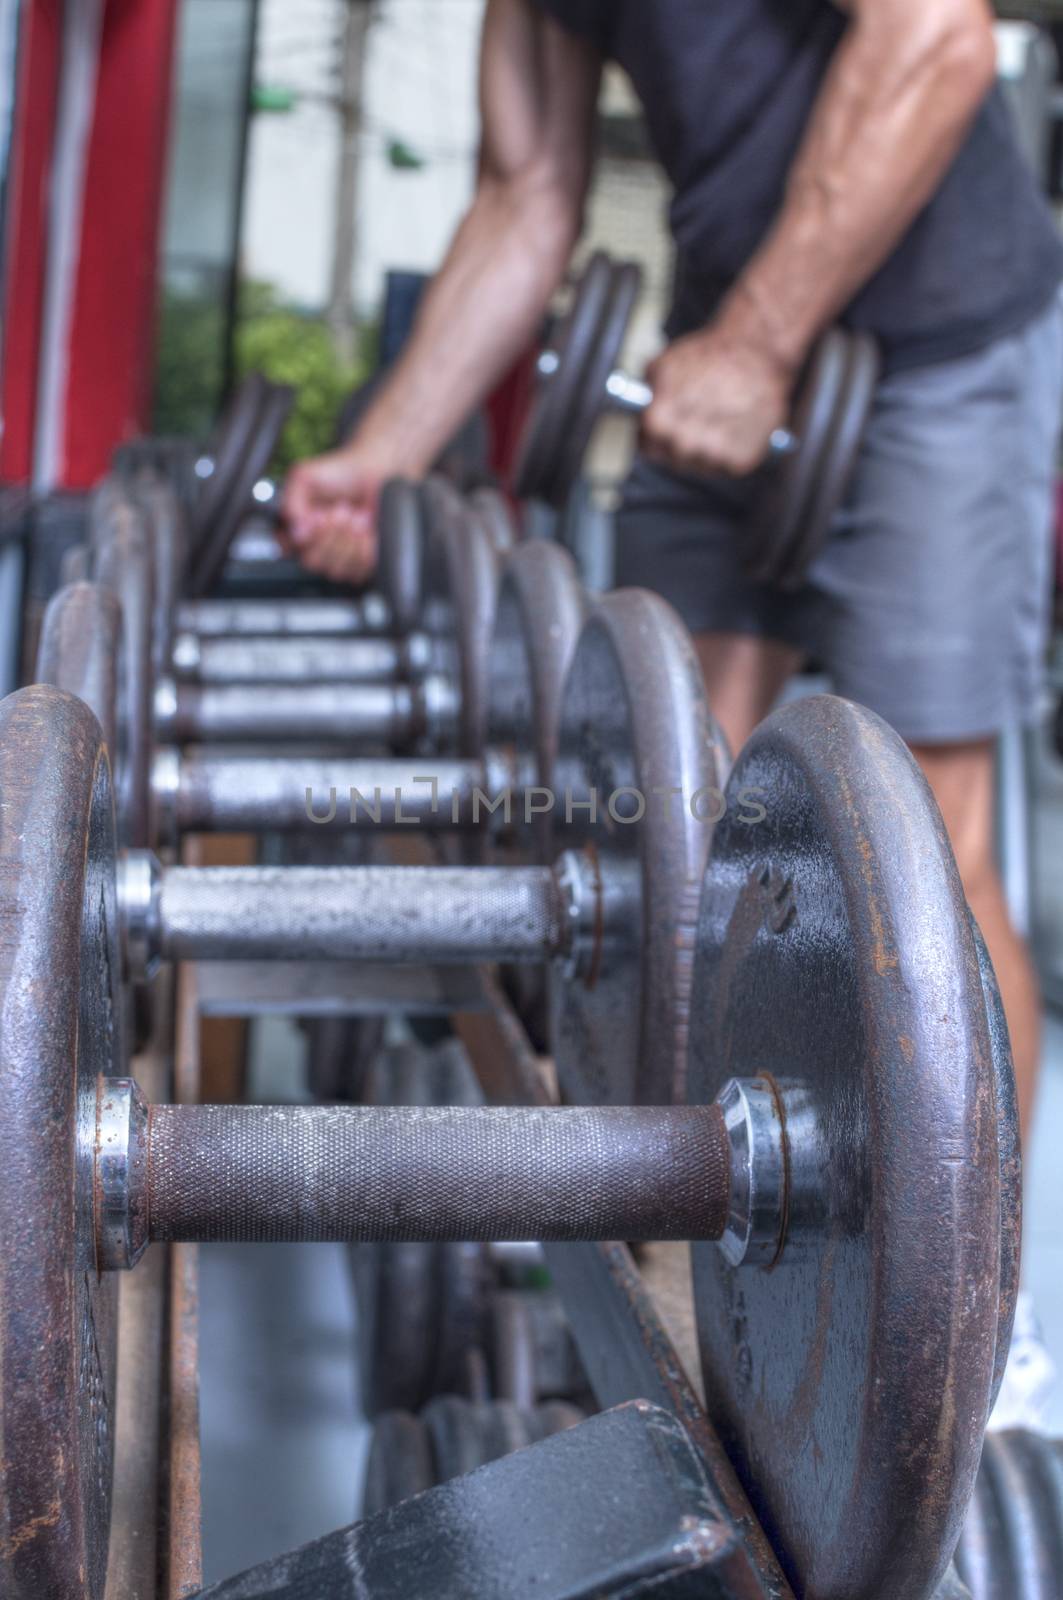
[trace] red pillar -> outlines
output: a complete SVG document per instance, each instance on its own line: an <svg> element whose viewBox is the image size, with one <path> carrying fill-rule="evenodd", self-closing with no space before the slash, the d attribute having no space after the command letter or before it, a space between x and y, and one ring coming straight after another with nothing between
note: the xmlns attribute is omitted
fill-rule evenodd
<svg viewBox="0 0 1063 1600"><path fill-rule="evenodd" d="M25 13L20 44L5 230L6 282L3 301L3 365L0 374L0 413L4 421L0 447L0 478L9 483L27 483L32 473L39 356L43 320L45 267L47 258L49 191L62 46L63 0L34 0Z"/></svg>
<svg viewBox="0 0 1063 1600"><path fill-rule="evenodd" d="M171 96L177 0L107 0L102 27L96 97L85 176L81 243L74 294L65 414L64 486L86 488L106 470L114 446L148 426L153 368L158 250L164 190L166 146Z"/></svg>

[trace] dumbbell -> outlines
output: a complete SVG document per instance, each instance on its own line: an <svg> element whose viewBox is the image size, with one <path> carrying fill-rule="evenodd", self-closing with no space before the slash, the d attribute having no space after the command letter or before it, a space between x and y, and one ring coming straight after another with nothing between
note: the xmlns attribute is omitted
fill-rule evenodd
<svg viewBox="0 0 1063 1600"><path fill-rule="evenodd" d="M129 499L111 490L97 513L107 529L97 540L96 570L121 598L122 657L119 694L125 755L121 786L124 841L141 845L151 840L149 777L152 745L254 738L267 743L280 739L357 748L382 743L401 749L424 742L441 753L475 761L484 757L485 663L496 599L498 564L484 518L465 522L460 504L444 486L427 485L423 493L437 504L437 514L427 533L415 532L427 545L425 581L427 621L443 671L417 684L236 686L198 689L155 678L159 663L158 639L167 627L158 619L152 596L153 563L143 518ZM75 639L72 676L62 678L62 685L76 693L85 666ZM78 602L80 622L51 630L75 637L77 627L104 627L85 613L86 598ZM279 766L271 779L260 773L266 786L262 804L275 800ZM42 658L42 678L57 683L55 660ZM570 607L558 619L562 631L569 619ZM303 777L297 798L305 810Z"/></svg>
<svg viewBox="0 0 1063 1600"><path fill-rule="evenodd" d="M604 599L584 623L566 676L554 736L554 775L531 804L522 782L514 801L530 830L539 812L572 847L559 858L541 854L544 865L188 868L164 867L145 852L128 852L121 875L127 971L135 981L149 976L161 960L340 960L428 965L502 963L551 969L555 978L554 1045L560 1070L586 1085L591 1098L670 1098L683 1057L679 1033L688 938L713 820L722 805L720 737L709 712L691 639L666 603L645 591L618 591Z"/></svg>
<svg viewBox="0 0 1063 1600"><path fill-rule="evenodd" d="M514 518L500 495L492 489L479 489L458 501L449 485L438 491L443 480L432 478L430 486L392 479L382 490L377 518L379 591L352 599L326 598L284 600L190 600L177 607L173 654L179 664L187 657L201 679L214 673L214 681L226 681L226 663L203 660L204 653L219 652L215 640L281 639L297 657L296 670L306 674L298 660L297 640L378 640L390 632L397 650L416 641L424 624L427 530L434 516L461 503L464 518L477 524L500 560L512 552L518 541ZM233 667L227 670L232 681L254 681L263 674L245 662L239 667L245 676L237 680ZM336 662L325 665L329 677L340 676ZM279 677L276 657L268 664L274 681ZM351 680L363 675L356 667L342 673Z"/></svg>
<svg viewBox="0 0 1063 1600"><path fill-rule="evenodd" d="M870 414L880 369L879 351L873 337L837 326L827 331L815 348L797 385L790 428L777 430L770 442L770 460L759 473L743 540L744 561L752 578L790 588L799 587L827 538L850 481ZM642 280L637 264L614 261L596 251L578 282L572 304L538 363L539 384L523 440L516 478L517 495L562 507L569 499L597 422L608 412L640 417L653 401L652 388L616 368Z"/></svg>
<svg viewBox="0 0 1063 1600"><path fill-rule="evenodd" d="M542 1287L517 1287L512 1267L503 1268L489 1246L463 1241L354 1245L350 1251L357 1309L360 1395L363 1413L372 1419L384 1412L418 1412L433 1396L446 1393L508 1401L525 1407L586 1392L587 1384L555 1294ZM463 1046L453 1037L428 1050L411 1042L379 1050L366 1075L364 1103L376 1106L476 1106L484 1097Z"/></svg>
<svg viewBox="0 0 1063 1600"><path fill-rule="evenodd" d="M97 713L111 750L118 751L118 783L125 793L147 790L143 832L122 828L130 843L171 845L184 832L307 831L326 826L423 827L481 833L491 825L498 796L509 796L504 811L531 851L543 855L547 824L537 812L522 829L525 793L551 784L562 688L585 612L585 596L570 558L557 546L537 540L519 548L502 575L493 632L460 629L468 658L469 701L482 707L477 754L412 760L256 754L241 756L204 747L186 752L175 746L155 750L148 772L131 773L117 725L120 608L112 594L96 584L72 585L52 598L42 628L37 678L81 697Z"/></svg>
<svg viewBox="0 0 1063 1600"><path fill-rule="evenodd" d="M207 441L201 446L187 440L139 440L116 451L114 473L125 479L149 479L169 486L187 535L189 593L207 593L218 578L238 529L255 507L266 509L274 502L275 486L264 476L279 444L294 403L294 390L271 382L258 372L251 372L236 389Z"/></svg>
<svg viewBox="0 0 1063 1600"><path fill-rule="evenodd" d="M673 1000L675 1039L685 1038L690 1067L656 1086L685 1088L685 1104L632 1104L624 1072L606 1076L609 1104L543 1108L144 1106L117 1040L118 917L107 763L96 720L73 696L35 686L0 705L0 1016L0 1360L7 1469L0 1481L0 1526L29 1530L0 1544L0 1588L13 1599L97 1600L105 1568L113 1408L115 1282L150 1240L688 1239L708 1413L793 1586L820 1595L928 1596L950 1559L974 1481L986 1418L1008 1346L1017 1262L1019 1179L1013 1081L1000 1001L931 795L903 744L873 715L828 697L795 703L768 719L738 757L681 955L686 982ZM765 816L742 821L739 793L763 791ZM466 916L494 921L488 899L468 901ZM346 931L361 920L357 899L340 913ZM652 934L652 910L623 920Z"/></svg>

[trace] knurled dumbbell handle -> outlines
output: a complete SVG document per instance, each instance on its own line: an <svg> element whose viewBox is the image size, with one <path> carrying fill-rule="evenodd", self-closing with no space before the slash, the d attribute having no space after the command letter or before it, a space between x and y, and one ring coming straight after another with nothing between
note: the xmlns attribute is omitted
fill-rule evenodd
<svg viewBox="0 0 1063 1600"><path fill-rule="evenodd" d="M157 953L165 960L335 960L436 965L499 962L540 962L568 950L570 937L564 900L554 873L546 868L459 868L435 866L327 867L170 868L162 872L153 916L157 924Z"/></svg>
<svg viewBox="0 0 1063 1600"><path fill-rule="evenodd" d="M716 1105L692 1108L450 1108L163 1106L148 1111L147 1232L150 1240L196 1242L229 1241L717 1240L725 1232L730 1184L730 1156L723 1115Z"/></svg>
<svg viewBox="0 0 1063 1600"><path fill-rule="evenodd" d="M197 634L201 637L247 637L270 638L330 636L370 636L386 633L390 619L387 604L380 595L369 595L359 600L201 600L182 603L177 612L176 632Z"/></svg>

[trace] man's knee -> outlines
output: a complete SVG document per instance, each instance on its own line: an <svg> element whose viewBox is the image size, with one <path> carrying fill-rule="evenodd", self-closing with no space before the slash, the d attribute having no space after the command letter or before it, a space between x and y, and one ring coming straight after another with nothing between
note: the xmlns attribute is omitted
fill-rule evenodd
<svg viewBox="0 0 1063 1600"><path fill-rule="evenodd" d="M966 896L973 904L988 894L997 894L1000 887L994 852L995 744L989 740L977 743L951 746L913 746L913 752L934 794L948 832Z"/></svg>

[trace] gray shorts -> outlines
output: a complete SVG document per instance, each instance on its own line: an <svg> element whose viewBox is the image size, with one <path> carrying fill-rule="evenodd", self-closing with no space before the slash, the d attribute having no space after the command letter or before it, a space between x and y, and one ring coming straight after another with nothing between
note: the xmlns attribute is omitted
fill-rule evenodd
<svg viewBox="0 0 1063 1600"><path fill-rule="evenodd" d="M810 656L829 674L836 691L877 711L909 742L956 742L984 738L1036 715L1050 614L1055 487L1063 378L1063 311L1056 302L1025 329L967 358L888 376L882 383L847 504L802 590L790 595L749 581L740 568L740 541L748 487L681 477L641 461L629 480L617 522L617 584L654 588L674 604L692 631L753 634L786 642Z"/></svg>

